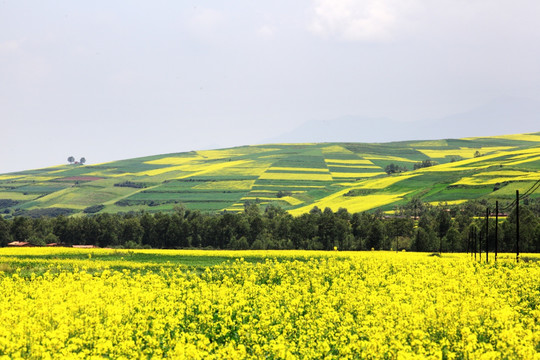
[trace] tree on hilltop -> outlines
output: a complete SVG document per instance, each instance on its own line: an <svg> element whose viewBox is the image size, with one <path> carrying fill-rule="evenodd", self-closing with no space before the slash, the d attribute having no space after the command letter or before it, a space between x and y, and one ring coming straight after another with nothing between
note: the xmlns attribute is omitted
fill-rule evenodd
<svg viewBox="0 0 540 360"><path fill-rule="evenodd" d="M81 159L79 161L80 164L83 165L84 165L86 161L85 157L81 157Z"/></svg>
<svg viewBox="0 0 540 360"><path fill-rule="evenodd" d="M75 158L73 156L69 156L67 160L70 164L73 164L75 162Z"/></svg>

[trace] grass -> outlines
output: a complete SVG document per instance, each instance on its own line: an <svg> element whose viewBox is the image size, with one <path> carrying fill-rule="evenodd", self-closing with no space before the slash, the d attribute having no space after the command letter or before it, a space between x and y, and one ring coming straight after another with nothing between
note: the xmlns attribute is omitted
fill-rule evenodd
<svg viewBox="0 0 540 360"><path fill-rule="evenodd" d="M100 272L107 268L118 270L133 270L158 271L162 268L180 268L184 267L197 271L202 271L206 268L221 264L238 260L250 263L263 263L268 259L274 259L278 261L292 260L299 261L306 261L312 258L324 258L335 254L313 251L244 251L210 250L193 249L189 250L162 250L156 249L142 250L120 249L80 249L60 247L56 248L27 248L23 249L11 248L0 248L0 273L11 274L16 273L24 278L42 274L47 271L72 270L79 268L84 268L91 272Z"/></svg>

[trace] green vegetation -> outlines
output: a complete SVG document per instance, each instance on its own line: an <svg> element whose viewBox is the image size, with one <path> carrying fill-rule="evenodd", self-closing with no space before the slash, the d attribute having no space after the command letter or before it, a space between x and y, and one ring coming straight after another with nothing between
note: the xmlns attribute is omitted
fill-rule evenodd
<svg viewBox="0 0 540 360"><path fill-rule="evenodd" d="M465 252L474 248L485 251L486 241L485 202L473 201L453 204L441 201L438 207L415 198L410 202L401 204L398 214L390 216L381 212L369 213L365 212L352 214L343 209L334 212L328 207L323 210L315 208L300 216L294 217L279 207L269 205L263 210L254 202L246 206L242 212L214 214L177 207L170 213L107 214L103 213L87 216L61 216L44 218L14 217L9 220L0 219L0 246L4 246L13 241L26 242L40 246L50 243L65 245L93 245L105 248L177 248L253 250L282 249L315 250L389 250L394 249L425 252ZM520 231L519 248L521 252L540 252L540 199L526 199L520 207ZM489 252L493 252L496 246L501 252L514 252L516 248L517 216L514 208L508 211L508 216L500 216L496 235L494 215L489 221L488 242ZM359 191L346 196L351 197L373 196Z"/></svg>
<svg viewBox="0 0 540 360"><path fill-rule="evenodd" d="M0 175L0 212L5 219L17 215L40 216L58 214L87 214L172 211L176 205L184 204L186 208L205 212L242 211L246 203L256 203L262 206L270 204L277 205L295 215L306 213L314 206L321 208L329 207L334 211L346 206L352 211L396 210L416 197L426 202L450 202L472 200L493 202L511 200L516 190L525 191L540 178L540 133L478 138L399 142L380 144L348 143L276 144L159 155L100 164L79 166L72 164ZM540 193L536 191L530 198L539 197Z"/></svg>

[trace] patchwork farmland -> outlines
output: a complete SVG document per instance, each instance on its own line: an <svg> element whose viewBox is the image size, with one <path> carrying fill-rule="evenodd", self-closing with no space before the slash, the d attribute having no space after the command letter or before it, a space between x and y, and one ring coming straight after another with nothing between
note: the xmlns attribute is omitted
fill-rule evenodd
<svg viewBox="0 0 540 360"><path fill-rule="evenodd" d="M272 144L161 155L90 165L64 165L0 175L0 212L6 217L21 215L33 216L83 213L145 211L171 211L179 204L205 212L242 211L246 202L254 202L264 206L271 203L281 207L298 216L316 207L333 209L346 208L351 212L376 210L391 211L417 197L428 203L460 204L472 199L511 201L517 190L526 190L540 179L540 133L529 134L430 141L412 141L377 144L357 143ZM388 165L396 166L400 171L388 174ZM414 166L429 160L431 167Z"/></svg>

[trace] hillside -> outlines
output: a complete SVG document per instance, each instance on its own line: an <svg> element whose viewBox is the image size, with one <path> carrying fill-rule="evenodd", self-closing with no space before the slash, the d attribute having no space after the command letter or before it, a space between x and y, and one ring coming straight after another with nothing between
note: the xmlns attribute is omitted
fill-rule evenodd
<svg viewBox="0 0 540 360"><path fill-rule="evenodd" d="M413 141L376 144L348 143L273 144L152 156L93 165L65 165L0 175L0 211L4 216L21 215L33 216L80 213L146 211L169 211L179 204L206 212L241 211L246 201L253 201L262 204L274 203L296 215L307 212L314 206L336 210L341 207L356 212L378 209L391 210L410 201L415 195L430 203L447 202L457 204L471 199L512 200L516 189L527 190L540 178L540 133L431 141ZM389 175L384 170L390 164L406 167L408 171ZM413 170L413 165L427 159L435 160L439 165ZM531 196L540 196L539 191Z"/></svg>

